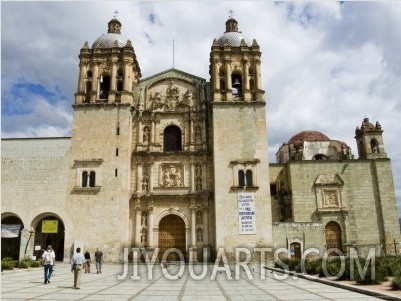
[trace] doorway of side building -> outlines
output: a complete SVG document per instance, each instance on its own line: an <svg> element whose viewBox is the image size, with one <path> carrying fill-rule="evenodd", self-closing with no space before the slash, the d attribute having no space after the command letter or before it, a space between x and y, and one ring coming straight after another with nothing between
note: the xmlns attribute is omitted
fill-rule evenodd
<svg viewBox="0 0 401 301"><path fill-rule="evenodd" d="M24 227L22 220L18 217L13 215L8 217L2 218L1 222L2 226L1 251L1 259L6 257L10 257L14 260L19 260L20 250L21 246L21 231Z"/></svg>
<svg viewBox="0 0 401 301"><path fill-rule="evenodd" d="M337 249L341 251L342 253L342 239L341 228L339 224L336 222L332 221L328 223L327 224L325 228L326 244L326 250L333 249ZM339 255L338 252L332 251L327 255L334 255L332 256Z"/></svg>
<svg viewBox="0 0 401 301"><path fill-rule="evenodd" d="M183 219L177 215L171 214L162 218L159 224L159 239L158 244L160 249L158 254L159 260L161 260L165 252L172 248L177 248L183 255L186 259L186 238L185 223ZM180 261L180 256L175 252L170 252L167 257L167 261Z"/></svg>
<svg viewBox="0 0 401 301"><path fill-rule="evenodd" d="M57 217L52 215L49 215L42 218L40 218L35 228L34 252L36 257L39 258L42 256L44 250L46 250L47 246L51 245L55 253L56 257L56 261L63 261L64 257L64 249L65 229L62 220Z"/></svg>
<svg viewBox="0 0 401 301"><path fill-rule="evenodd" d="M294 242L290 244L290 251L291 259L301 259L301 244L297 242Z"/></svg>

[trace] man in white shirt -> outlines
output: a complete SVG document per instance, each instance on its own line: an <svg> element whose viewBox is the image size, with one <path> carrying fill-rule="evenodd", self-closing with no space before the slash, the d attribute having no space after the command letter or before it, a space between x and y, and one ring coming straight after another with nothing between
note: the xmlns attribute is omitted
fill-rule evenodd
<svg viewBox="0 0 401 301"><path fill-rule="evenodd" d="M50 283L50 279L52 275L54 264L55 266L55 253L51 245L48 245L47 249L42 255L42 260L44 268L44 284Z"/></svg>

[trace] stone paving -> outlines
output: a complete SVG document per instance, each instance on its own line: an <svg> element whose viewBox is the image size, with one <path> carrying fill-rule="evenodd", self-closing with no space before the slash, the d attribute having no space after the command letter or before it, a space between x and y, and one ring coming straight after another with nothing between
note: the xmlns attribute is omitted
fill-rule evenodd
<svg viewBox="0 0 401 301"><path fill-rule="evenodd" d="M143 264L137 265L136 270L132 264L124 269L123 265L113 264L104 264L102 274L97 274L94 268L90 274L83 274L82 288L76 291L73 287L73 275L70 270L70 265L60 262L55 268L55 274L49 284L43 284L43 269L39 268L8 271L3 271L1 277L1 300L121 300L140 300L149 301L164 300L203 300L207 301L228 300L317 300L380 300L380 299L340 288L304 279L291 275L284 278L282 274L267 270L261 271L259 266L250 266L249 273L242 267L230 276L220 267L208 264L204 270L202 265L184 266L170 264L167 269L163 269L156 263L149 275L147 266ZM265 280L261 274L265 272ZM201 274L205 271L205 277Z"/></svg>

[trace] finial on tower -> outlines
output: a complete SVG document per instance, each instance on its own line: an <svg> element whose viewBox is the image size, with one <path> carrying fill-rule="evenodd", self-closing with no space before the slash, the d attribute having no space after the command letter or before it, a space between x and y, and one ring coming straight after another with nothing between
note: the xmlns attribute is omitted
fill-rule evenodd
<svg viewBox="0 0 401 301"><path fill-rule="evenodd" d="M117 19L118 17L118 13L120 13L116 10L115 12L114 10L114 17L112 18Z"/></svg>
<svg viewBox="0 0 401 301"><path fill-rule="evenodd" d="M233 12L234 14L233 10L229 10L229 18L232 18L233 16Z"/></svg>

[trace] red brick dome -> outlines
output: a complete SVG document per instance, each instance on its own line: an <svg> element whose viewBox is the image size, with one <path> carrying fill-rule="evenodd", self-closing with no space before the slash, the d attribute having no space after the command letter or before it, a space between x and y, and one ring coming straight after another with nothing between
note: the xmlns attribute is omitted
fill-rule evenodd
<svg viewBox="0 0 401 301"><path fill-rule="evenodd" d="M330 139L325 135L320 132L316 131L303 131L293 136L288 142L288 144L293 144L297 146L301 146L302 145L304 141L330 141Z"/></svg>

